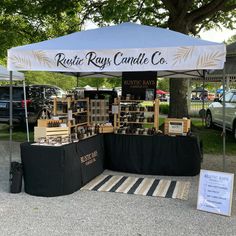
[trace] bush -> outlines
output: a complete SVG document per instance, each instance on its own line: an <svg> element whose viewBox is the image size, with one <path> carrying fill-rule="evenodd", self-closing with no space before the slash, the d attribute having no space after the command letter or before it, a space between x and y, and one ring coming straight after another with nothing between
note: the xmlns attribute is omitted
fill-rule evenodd
<svg viewBox="0 0 236 236"><path fill-rule="evenodd" d="M160 114L168 114L169 110L169 105L167 104L160 104L160 109L159 107L160 111L159 109Z"/></svg>

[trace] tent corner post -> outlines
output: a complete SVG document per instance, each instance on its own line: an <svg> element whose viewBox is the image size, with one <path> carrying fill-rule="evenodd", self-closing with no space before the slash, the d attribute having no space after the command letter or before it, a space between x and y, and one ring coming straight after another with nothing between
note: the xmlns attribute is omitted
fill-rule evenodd
<svg viewBox="0 0 236 236"><path fill-rule="evenodd" d="M225 88L226 84L225 71L225 64L224 62L223 75L223 85L222 83L223 87L223 128L222 132L223 140L223 170L225 173L226 167L226 159L225 161L226 146L225 142L226 138L226 132L225 117Z"/></svg>
<svg viewBox="0 0 236 236"><path fill-rule="evenodd" d="M29 126L28 117L27 104L26 99L27 101L26 94L26 90L25 79L23 82L23 89L24 101L25 115L26 128L27 134L27 142L31 141L29 139Z"/></svg>
<svg viewBox="0 0 236 236"><path fill-rule="evenodd" d="M12 138L13 122L13 117L12 119L13 111L13 86L12 88L13 82L12 84L13 78L13 73L14 72L10 71L10 83L9 94L10 100L9 115L10 113L9 128L10 132L9 139L9 191L10 193L11 183L11 171L12 155Z"/></svg>

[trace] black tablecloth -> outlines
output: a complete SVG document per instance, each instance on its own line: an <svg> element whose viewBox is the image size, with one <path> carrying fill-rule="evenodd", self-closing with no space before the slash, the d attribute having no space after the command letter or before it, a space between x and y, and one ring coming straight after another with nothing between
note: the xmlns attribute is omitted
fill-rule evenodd
<svg viewBox="0 0 236 236"><path fill-rule="evenodd" d="M175 137L154 135L156 136L140 136L132 135L108 134L104 136L105 156L105 167L112 170L126 172L157 175L184 176L191 176L199 174L200 170L201 156L201 152L199 143L197 137L189 136L179 136Z"/></svg>
<svg viewBox="0 0 236 236"><path fill-rule="evenodd" d="M77 147L77 152L79 157L81 161L81 169L82 181L82 185L84 185L94 178L95 177L102 173L104 170L103 165L104 167L104 153L103 136L101 135L97 135L91 138L78 142Z"/></svg>
<svg viewBox="0 0 236 236"><path fill-rule="evenodd" d="M98 135L81 141L80 142L56 147L48 146L31 145L30 143L25 143L21 144L21 158L23 166L23 173L25 185L25 192L32 195L49 197L69 194L81 188L86 183L98 175L103 172L103 151L103 139L102 135Z"/></svg>

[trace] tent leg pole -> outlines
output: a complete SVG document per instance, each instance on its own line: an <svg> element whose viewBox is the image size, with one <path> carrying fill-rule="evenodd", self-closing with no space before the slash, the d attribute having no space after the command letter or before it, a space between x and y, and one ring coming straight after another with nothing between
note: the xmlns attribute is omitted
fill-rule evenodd
<svg viewBox="0 0 236 236"><path fill-rule="evenodd" d="M223 171L227 170L226 169L226 162L225 160L226 156L225 158L226 146L225 141L226 137L226 133L225 120L225 78L226 80L225 75L225 66L224 64L223 75L223 130L222 134L223 138Z"/></svg>
<svg viewBox="0 0 236 236"><path fill-rule="evenodd" d="M12 80L13 74L11 70L10 73L10 88L9 92L10 96L10 103L9 112L10 116L9 125L10 130L9 143L9 191L10 193L11 182L10 184L11 176L11 172L10 174L11 170L12 156L12 135L13 125L13 121L12 117L13 109L12 99L13 95Z"/></svg>
<svg viewBox="0 0 236 236"><path fill-rule="evenodd" d="M206 72L207 71L203 70L203 85L202 100L202 108L203 112L202 117L202 126L205 126L205 99L204 101L205 95L205 82Z"/></svg>
<svg viewBox="0 0 236 236"><path fill-rule="evenodd" d="M27 100L26 96L26 92L25 81L23 81L23 88L24 92L23 90L24 98L25 115L26 129L27 133L27 140L29 143L29 132L28 117L27 107L26 98Z"/></svg>

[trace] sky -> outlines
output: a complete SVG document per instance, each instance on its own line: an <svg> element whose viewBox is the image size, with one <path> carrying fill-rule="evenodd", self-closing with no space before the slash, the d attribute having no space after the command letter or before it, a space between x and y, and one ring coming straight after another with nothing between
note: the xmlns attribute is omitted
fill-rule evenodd
<svg viewBox="0 0 236 236"><path fill-rule="evenodd" d="M222 43L223 41L227 41L228 39L234 35L236 35L236 30L229 30L223 27L222 26L222 31L220 30L212 30L200 33L200 35L201 39L202 39L214 42ZM86 31L88 29L93 29L98 27L92 22L90 21L88 22L86 22L85 27Z"/></svg>
<svg viewBox="0 0 236 236"><path fill-rule="evenodd" d="M225 28L223 28L221 32L221 30L212 30L200 33L200 37L205 40L216 42L222 43L220 42L226 41L231 37L234 35L236 35L236 30L229 30Z"/></svg>

